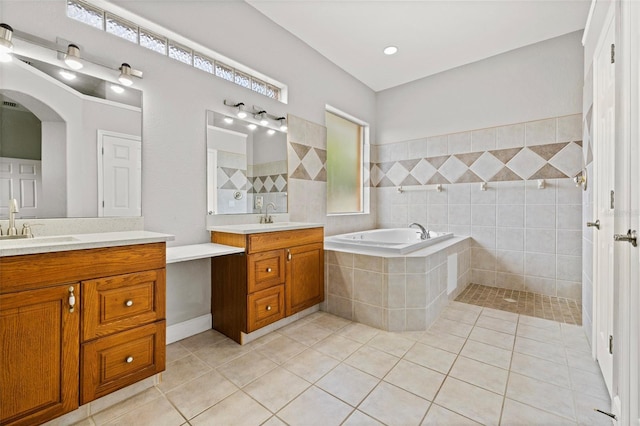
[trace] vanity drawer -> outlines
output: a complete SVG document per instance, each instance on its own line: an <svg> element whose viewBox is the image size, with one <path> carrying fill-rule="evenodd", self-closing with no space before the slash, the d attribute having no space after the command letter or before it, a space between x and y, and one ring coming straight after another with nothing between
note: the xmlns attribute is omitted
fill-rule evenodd
<svg viewBox="0 0 640 426"><path fill-rule="evenodd" d="M121 275L85 281L82 282L82 337L85 341L108 335L165 318L165 269L159 269L150 271Z"/></svg>
<svg viewBox="0 0 640 426"><path fill-rule="evenodd" d="M81 405L165 370L165 321L158 322L89 342L82 345L81 359L82 363L81 390Z"/></svg>
<svg viewBox="0 0 640 426"><path fill-rule="evenodd" d="M284 283L285 279L285 259L284 250L271 250L273 251L264 252L248 255L247 259L248 263L248 292L251 293Z"/></svg>
<svg viewBox="0 0 640 426"><path fill-rule="evenodd" d="M269 288L248 295L247 303L248 307L247 313L248 319L247 328L247 332L251 332L283 318L285 313L284 308L284 284Z"/></svg>
<svg viewBox="0 0 640 426"><path fill-rule="evenodd" d="M296 230L257 233L248 235L247 253L252 253L269 250L279 249L283 249L296 246L320 242L324 242L324 233L323 228L308 228Z"/></svg>

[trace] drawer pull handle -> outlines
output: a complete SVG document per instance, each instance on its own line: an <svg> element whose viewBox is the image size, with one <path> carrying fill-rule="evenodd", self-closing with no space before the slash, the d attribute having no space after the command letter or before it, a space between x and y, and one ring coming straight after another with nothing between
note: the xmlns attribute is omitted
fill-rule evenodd
<svg viewBox="0 0 640 426"><path fill-rule="evenodd" d="M131 300L127 300L125 304L127 307L131 307L133 305L133 301Z"/></svg>
<svg viewBox="0 0 640 426"><path fill-rule="evenodd" d="M76 301L74 291L74 287L72 286L70 286L68 290L70 294L69 295L68 304L69 302L69 312L74 312L75 306Z"/></svg>
<svg viewBox="0 0 640 426"><path fill-rule="evenodd" d="M126 363L132 363L134 359L132 356L130 356L126 358Z"/></svg>
<svg viewBox="0 0 640 426"><path fill-rule="evenodd" d="M273 308L269 305L267 305L266 310L269 311Z"/></svg>
<svg viewBox="0 0 640 426"><path fill-rule="evenodd" d="M271 272L272 270L270 267L266 269L266 272Z"/></svg>

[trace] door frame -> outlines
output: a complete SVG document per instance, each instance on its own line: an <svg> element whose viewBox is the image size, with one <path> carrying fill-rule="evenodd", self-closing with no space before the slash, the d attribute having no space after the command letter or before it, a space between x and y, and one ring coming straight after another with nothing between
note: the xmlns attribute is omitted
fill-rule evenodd
<svg viewBox="0 0 640 426"><path fill-rule="evenodd" d="M616 1L616 11L618 18L617 31L619 58L619 66L616 70L616 141L616 148L621 154L616 156L616 187L620 209L615 221L615 233L625 234L629 228L640 232L640 172L638 168L640 164L640 94L639 80L640 70L640 31L637 27L640 17L640 5L635 1ZM640 316L637 308L640 303L640 248L625 242L617 242L614 251L616 277L614 288L617 307L614 328L617 349L614 355L614 382L617 392L614 396L613 407L619 424L640 425L639 393L640 371Z"/></svg>

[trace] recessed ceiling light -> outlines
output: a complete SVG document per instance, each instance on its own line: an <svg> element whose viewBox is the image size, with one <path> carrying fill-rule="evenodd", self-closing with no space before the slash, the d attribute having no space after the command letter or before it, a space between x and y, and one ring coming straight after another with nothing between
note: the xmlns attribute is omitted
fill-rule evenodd
<svg viewBox="0 0 640 426"><path fill-rule="evenodd" d="M76 78L76 74L67 70L60 70L59 74L66 80L70 81L75 79Z"/></svg>
<svg viewBox="0 0 640 426"><path fill-rule="evenodd" d="M383 53L386 55L392 55L396 53L397 53L398 49L396 46L389 46L385 48L384 47Z"/></svg>

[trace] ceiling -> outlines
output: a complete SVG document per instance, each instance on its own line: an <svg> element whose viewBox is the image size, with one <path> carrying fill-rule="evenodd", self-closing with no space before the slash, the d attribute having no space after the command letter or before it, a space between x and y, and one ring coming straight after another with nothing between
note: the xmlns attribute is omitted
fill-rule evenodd
<svg viewBox="0 0 640 426"><path fill-rule="evenodd" d="M499 0L495 1L475 0L464 1L452 0L375 1L359 0L244 0L273 21L303 41L328 59L375 91L387 89L453 68L554 37L584 29L590 5L590 0ZM386 56L381 52L388 45L398 46L399 52L392 56Z"/></svg>

